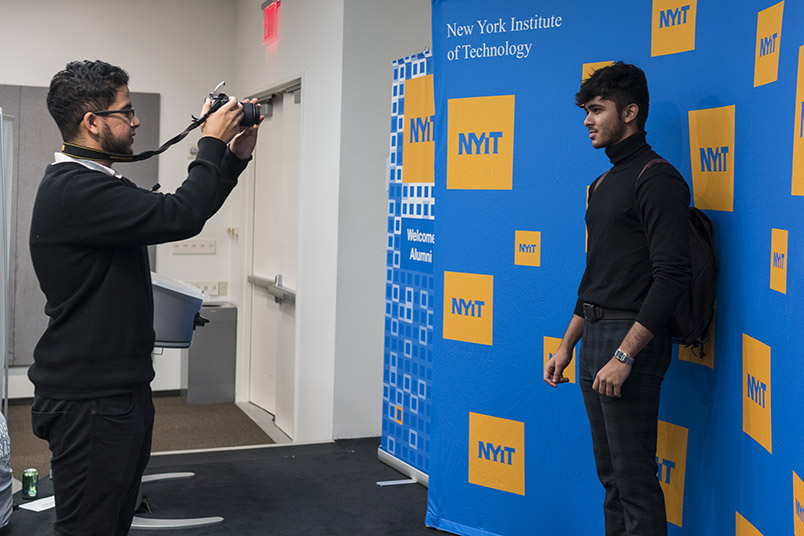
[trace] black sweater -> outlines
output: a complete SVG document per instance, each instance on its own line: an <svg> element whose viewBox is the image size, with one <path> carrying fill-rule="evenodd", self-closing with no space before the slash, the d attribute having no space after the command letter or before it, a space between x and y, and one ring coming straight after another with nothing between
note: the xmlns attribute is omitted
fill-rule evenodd
<svg viewBox="0 0 804 536"><path fill-rule="evenodd" d="M688 286L690 274L688 232L689 187L672 165L661 163L649 166L636 185L636 180L646 163L658 156L646 142L644 130L605 150L613 166L596 190L590 190L586 219L588 235L587 266L579 288L575 314L583 316L582 304L587 301L605 308L637 312L636 320L653 333L665 326L683 292Z"/></svg>
<svg viewBox="0 0 804 536"><path fill-rule="evenodd" d="M163 194L141 189L126 179L119 179L76 163L59 163L48 166L37 193L31 223L30 246L33 265L46 301L45 311L50 321L34 351L34 363L27 372L37 394L50 398L67 399L91 398L127 392L149 383L154 375L151 358L155 337L153 326L153 299L147 246L192 237L201 231L206 220L220 208L247 164L233 155L222 141L210 136L199 140L197 158L190 164L188 177L174 194Z"/></svg>

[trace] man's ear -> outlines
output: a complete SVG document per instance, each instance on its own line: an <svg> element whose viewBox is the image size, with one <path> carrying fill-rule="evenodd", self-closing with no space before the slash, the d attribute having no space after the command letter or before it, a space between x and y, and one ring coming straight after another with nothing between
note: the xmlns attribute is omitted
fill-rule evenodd
<svg viewBox="0 0 804 536"><path fill-rule="evenodd" d="M639 108L637 104L631 103L626 106L623 110L622 115L622 120L626 123L630 123L636 120L639 112Z"/></svg>
<svg viewBox="0 0 804 536"><path fill-rule="evenodd" d="M99 117L91 112L86 112L83 117L81 123L81 129L85 131L94 136L98 136L100 133Z"/></svg>

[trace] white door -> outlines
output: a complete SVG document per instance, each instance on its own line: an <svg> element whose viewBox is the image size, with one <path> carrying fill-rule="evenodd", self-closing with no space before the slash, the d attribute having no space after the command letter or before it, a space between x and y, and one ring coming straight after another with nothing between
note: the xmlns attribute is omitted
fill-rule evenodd
<svg viewBox="0 0 804 536"><path fill-rule="evenodd" d="M255 165L255 183L251 219L252 254L253 264L250 274L261 281L275 281L277 276L281 276L283 288L295 290L297 278L300 115L299 89L292 93L282 92L276 94L269 103L273 110L264 118L254 155ZM251 284L250 361L250 401L274 415L276 425L292 439L293 433L295 355L295 301L289 300L278 303L268 289L258 284Z"/></svg>

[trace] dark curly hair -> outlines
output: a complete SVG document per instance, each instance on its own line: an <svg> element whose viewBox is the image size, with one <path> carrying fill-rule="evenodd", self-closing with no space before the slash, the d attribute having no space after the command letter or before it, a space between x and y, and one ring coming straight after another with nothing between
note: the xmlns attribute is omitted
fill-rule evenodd
<svg viewBox="0 0 804 536"><path fill-rule="evenodd" d="M69 141L77 135L81 121L87 112L108 109L116 99L118 88L127 85L129 77L127 72L121 68L101 61L86 61L74 61L67 64L64 70L58 72L52 79L47 97L48 111L55 120L64 140Z"/></svg>
<svg viewBox="0 0 804 536"><path fill-rule="evenodd" d="M638 105L637 125L639 129L643 130L648 116L649 104L649 93L646 77L643 71L634 65L619 62L599 69L582 83L579 91L575 96L575 102L577 106L582 107L587 103L597 97L613 101L616 105L618 113L622 114L623 109L631 103Z"/></svg>

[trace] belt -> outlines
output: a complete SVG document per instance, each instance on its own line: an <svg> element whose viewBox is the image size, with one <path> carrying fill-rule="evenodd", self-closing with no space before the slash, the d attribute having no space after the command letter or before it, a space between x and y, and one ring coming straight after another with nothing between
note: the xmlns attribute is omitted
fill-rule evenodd
<svg viewBox="0 0 804 536"><path fill-rule="evenodd" d="M604 319L609 320L632 320L637 317L637 313L632 311L619 310L604 308L594 304L588 303L583 303L583 314L585 319L594 322Z"/></svg>

